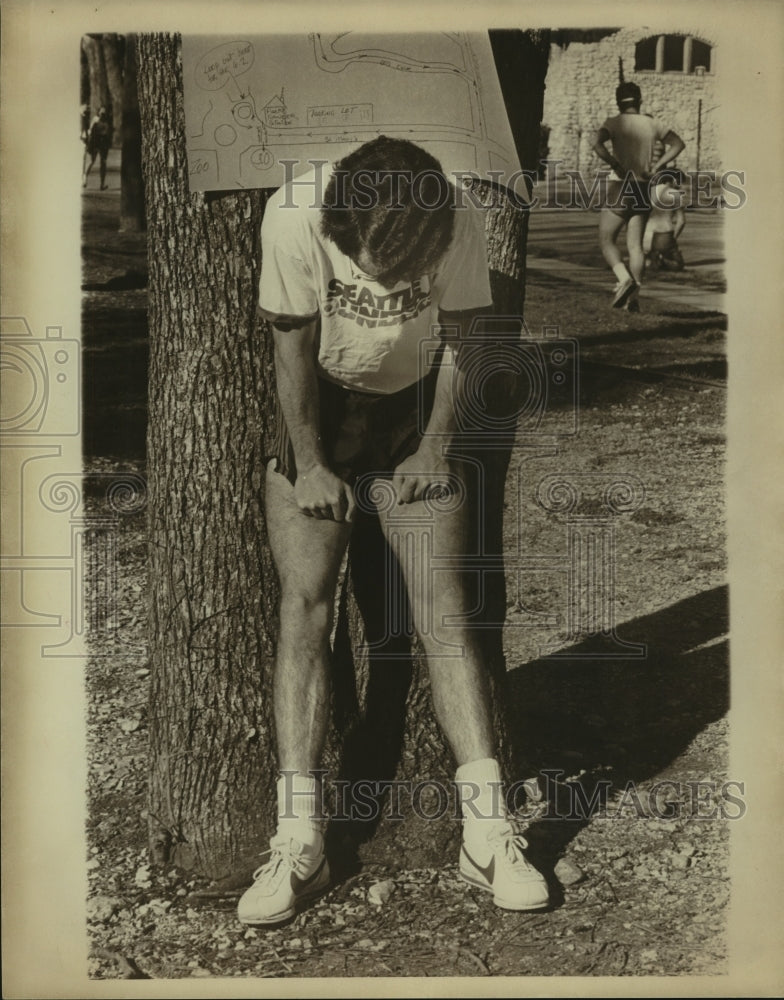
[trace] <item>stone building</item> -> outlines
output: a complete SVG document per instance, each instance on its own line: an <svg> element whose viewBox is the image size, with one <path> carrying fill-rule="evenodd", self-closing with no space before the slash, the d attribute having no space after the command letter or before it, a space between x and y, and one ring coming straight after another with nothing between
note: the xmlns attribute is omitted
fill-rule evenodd
<svg viewBox="0 0 784 1000"><path fill-rule="evenodd" d="M546 80L543 123L548 130L548 158L561 160L565 169L576 169L585 175L592 175L602 164L592 150L592 134L607 117L618 113L614 93L619 80L619 59L622 63L624 79L638 84L642 92L642 111L662 120L681 136L687 146L675 165L685 170L721 170L715 85L717 64L716 48L709 34L700 30L665 33L623 28L609 29L554 31Z"/></svg>

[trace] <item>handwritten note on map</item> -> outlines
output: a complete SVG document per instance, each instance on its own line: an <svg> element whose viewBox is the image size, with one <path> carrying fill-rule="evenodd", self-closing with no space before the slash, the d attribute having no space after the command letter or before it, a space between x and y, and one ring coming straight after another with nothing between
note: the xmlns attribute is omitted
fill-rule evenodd
<svg viewBox="0 0 784 1000"><path fill-rule="evenodd" d="M487 34L438 33L381 35L349 32L340 34L217 36L184 36L183 41L184 94L190 185L192 191L276 187L309 168L308 159L337 160L363 143L381 134L416 141L439 159L446 172L499 170L511 174L519 168ZM286 171L280 161L298 161Z"/></svg>

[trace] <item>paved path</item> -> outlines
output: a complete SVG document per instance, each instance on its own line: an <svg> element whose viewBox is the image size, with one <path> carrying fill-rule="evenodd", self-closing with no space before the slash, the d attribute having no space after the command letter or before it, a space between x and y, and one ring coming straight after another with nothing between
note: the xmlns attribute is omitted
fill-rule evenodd
<svg viewBox="0 0 784 1000"><path fill-rule="evenodd" d="M704 289L697 285L691 286L670 283L665 279L656 278L646 280L640 293L641 304L651 299L701 310L715 312L725 312L724 294L710 289ZM553 273L564 280L584 288L589 288L606 294L610 298L615 279L607 267L591 267L553 258L542 258L528 253L526 264L529 274L539 271Z"/></svg>
<svg viewBox="0 0 784 1000"><path fill-rule="evenodd" d="M537 271L555 274L563 280L610 296L615 279L601 257L598 244L598 213L594 211L557 209L547 210L539 208L532 211L529 232L527 264L533 279ZM679 242L687 264L686 276L692 275L696 280L692 283L666 275L646 278L641 294L641 303L650 299L707 311L725 312L724 294L699 282L700 276L716 278L725 263L721 213L716 210L688 211L685 229ZM619 246L623 247L623 232L619 238Z"/></svg>

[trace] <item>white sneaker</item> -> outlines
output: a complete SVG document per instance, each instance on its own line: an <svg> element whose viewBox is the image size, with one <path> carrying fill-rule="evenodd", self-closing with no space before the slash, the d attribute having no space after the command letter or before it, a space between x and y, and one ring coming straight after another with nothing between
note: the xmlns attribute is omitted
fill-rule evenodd
<svg viewBox="0 0 784 1000"><path fill-rule="evenodd" d="M277 834L270 841L271 850L269 860L254 872L254 883L241 897L238 904L238 918L243 924L254 925L276 924L291 918L302 906L316 898L328 889L330 882L329 866L323 851L323 841L316 847L304 844L298 840Z"/></svg>
<svg viewBox="0 0 784 1000"><path fill-rule="evenodd" d="M639 287L636 281L630 275L629 277L617 283L614 288L614 293L612 303L612 308L621 308Z"/></svg>
<svg viewBox="0 0 784 1000"><path fill-rule="evenodd" d="M493 826L487 837L490 859L483 865L469 853L464 842L461 849L459 868L460 876L470 884L493 893L493 903L502 908L512 910L529 910L540 909L547 906L549 899L547 883L541 873L529 863L524 854L528 844L511 822L507 821Z"/></svg>

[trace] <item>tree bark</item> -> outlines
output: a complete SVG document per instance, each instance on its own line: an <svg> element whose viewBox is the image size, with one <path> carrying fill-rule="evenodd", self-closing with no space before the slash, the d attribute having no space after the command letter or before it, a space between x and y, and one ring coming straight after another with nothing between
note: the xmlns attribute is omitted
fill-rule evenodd
<svg viewBox="0 0 784 1000"><path fill-rule="evenodd" d="M145 227L145 202L141 152L142 134L137 82L136 35L127 35L125 39L121 136L122 143L121 164L120 231L142 231Z"/></svg>
<svg viewBox="0 0 784 1000"><path fill-rule="evenodd" d="M100 36L84 35L81 41L82 50L86 58L89 81L89 102L91 119L96 115L101 106L111 108L111 103L102 47L100 43Z"/></svg>
<svg viewBox="0 0 784 1000"><path fill-rule="evenodd" d="M209 198L188 191L179 39L170 35L139 35L139 101L142 112L144 176L148 198L150 337L148 463L150 496L151 670L149 814L152 857L219 878L259 850L272 831L275 774L270 695L277 586L262 519L263 443L272 388L270 344L257 319L257 285L261 254L259 231L265 197L259 190Z"/></svg>
<svg viewBox="0 0 784 1000"><path fill-rule="evenodd" d="M266 195L258 190L215 196L188 193L181 70L176 36L142 34L138 39L138 77L149 238L150 288L150 371L148 453L150 500L151 745L149 806L151 847L154 859L196 868L215 879L246 871L272 831L275 814L275 758L270 693L276 618L277 587L262 516L263 450L274 386L270 334L256 312L261 255L259 231ZM401 641L397 663L372 664L364 654L358 603L343 589L333 660L333 727L323 763L333 777L390 776L411 782L436 781L448 786L454 766L433 718L426 672ZM382 857L400 866L442 863L460 828L447 811L437 823L413 815L409 798L403 822L388 819L358 831L351 823L332 823L332 846ZM494 301L497 312L519 317L522 311L527 214L485 185L478 194L486 203ZM489 482L488 509L483 526L486 549L500 554L504 479L511 445L505 440L476 457ZM496 688L504 683L501 630L505 609L503 573L495 572L487 607L496 628L485 633L489 670ZM369 520L352 543L350 575L368 613L370 553L379 551L378 527ZM429 813L441 806L435 785L420 790L419 805ZM507 764L510 756L497 697L501 752ZM518 70L534 42L521 37ZM517 388L502 374L510 404Z"/></svg>
<svg viewBox="0 0 784 1000"><path fill-rule="evenodd" d="M123 87L124 41L117 33L101 35L101 46L109 96L109 110L113 127L113 145L119 145L122 139Z"/></svg>
<svg viewBox="0 0 784 1000"><path fill-rule="evenodd" d="M89 106L90 100L90 73L88 61L83 39L80 45L80 104Z"/></svg>

